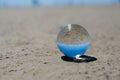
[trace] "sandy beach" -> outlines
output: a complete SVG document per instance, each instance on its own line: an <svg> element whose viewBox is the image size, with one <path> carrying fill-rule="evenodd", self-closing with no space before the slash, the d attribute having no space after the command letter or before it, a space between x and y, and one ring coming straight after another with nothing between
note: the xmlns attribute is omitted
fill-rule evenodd
<svg viewBox="0 0 120 80"><path fill-rule="evenodd" d="M120 5L104 5L102 6L87 6L65 7L43 7L23 8L0 8L0 80L120 80ZM57 34L63 25L69 24L70 23L75 23L83 25L87 29L91 36L91 46L87 52L86 55L92 56L97 58L97 60L92 62L86 63L78 63L63 61L60 57L64 55L57 49L56 42L56 40Z"/></svg>

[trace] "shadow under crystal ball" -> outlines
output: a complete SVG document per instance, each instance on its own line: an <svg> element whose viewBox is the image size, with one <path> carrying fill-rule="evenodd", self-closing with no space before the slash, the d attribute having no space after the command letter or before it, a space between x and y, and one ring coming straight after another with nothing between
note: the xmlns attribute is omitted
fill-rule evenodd
<svg viewBox="0 0 120 80"><path fill-rule="evenodd" d="M77 58L85 54L85 53L89 47L90 45L90 36L86 29L80 25L76 24L69 24L65 26L60 30L60 31L57 36L57 46L58 48L65 56L73 58Z"/></svg>

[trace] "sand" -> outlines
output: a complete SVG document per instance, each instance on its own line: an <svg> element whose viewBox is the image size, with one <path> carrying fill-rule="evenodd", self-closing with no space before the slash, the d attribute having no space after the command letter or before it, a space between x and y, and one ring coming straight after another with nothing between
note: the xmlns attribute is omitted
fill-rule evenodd
<svg viewBox="0 0 120 80"><path fill-rule="evenodd" d="M120 80L120 5L109 5L105 6L87 6L65 7L58 7L54 8L50 7L44 7L24 8L0 8L0 80ZM63 25L69 24L70 23L77 23L83 25L87 29L91 36L91 46L87 52L86 55L92 56L97 58L97 60L92 62L87 63L85 62L81 63L69 62L62 60L60 57L64 55L57 49L56 44L56 40L57 34Z"/></svg>

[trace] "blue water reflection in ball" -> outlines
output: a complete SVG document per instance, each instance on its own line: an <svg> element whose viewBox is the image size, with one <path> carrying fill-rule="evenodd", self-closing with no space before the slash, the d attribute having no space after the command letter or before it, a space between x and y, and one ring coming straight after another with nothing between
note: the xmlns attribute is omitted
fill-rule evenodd
<svg viewBox="0 0 120 80"><path fill-rule="evenodd" d="M69 57L76 58L79 56L79 58L82 54L83 56L89 47L90 45L90 36L86 29L80 25L76 24L68 24L67 26L63 27L63 28L59 33L57 37L57 45L59 49L64 55Z"/></svg>
<svg viewBox="0 0 120 80"><path fill-rule="evenodd" d="M83 44L80 44L76 45L78 44L74 45L73 44L69 45L58 43L58 45L57 43L58 47L62 53L64 53L65 56L74 57L76 57L76 55L80 55L80 56L84 54L90 45L90 44L91 43L87 42Z"/></svg>

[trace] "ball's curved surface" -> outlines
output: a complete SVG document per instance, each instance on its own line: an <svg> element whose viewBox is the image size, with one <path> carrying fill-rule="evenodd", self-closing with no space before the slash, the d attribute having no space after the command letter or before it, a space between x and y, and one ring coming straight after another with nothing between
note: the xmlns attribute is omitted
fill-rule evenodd
<svg viewBox="0 0 120 80"><path fill-rule="evenodd" d="M76 24L69 24L62 29L61 30L58 35L57 38L57 45L59 49L64 55L69 57L76 58L76 56L80 56L84 54L85 54L85 53L89 47L90 45L90 36L86 29L80 25Z"/></svg>

